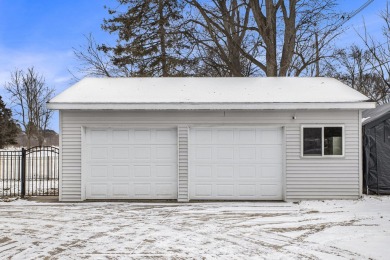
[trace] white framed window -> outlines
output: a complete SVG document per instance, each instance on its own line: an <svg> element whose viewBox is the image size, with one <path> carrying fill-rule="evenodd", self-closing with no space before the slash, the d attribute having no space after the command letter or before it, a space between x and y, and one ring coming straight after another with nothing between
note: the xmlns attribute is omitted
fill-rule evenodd
<svg viewBox="0 0 390 260"><path fill-rule="evenodd" d="M301 125L301 157L344 157L344 146L345 141L344 126L342 125Z"/></svg>

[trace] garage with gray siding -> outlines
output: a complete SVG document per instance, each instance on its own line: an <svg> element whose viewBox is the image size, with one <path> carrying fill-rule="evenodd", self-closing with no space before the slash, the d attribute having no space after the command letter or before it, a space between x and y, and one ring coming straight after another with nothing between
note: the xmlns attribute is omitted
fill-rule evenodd
<svg viewBox="0 0 390 260"><path fill-rule="evenodd" d="M155 78L118 79L86 79L79 82L50 101L48 107L60 111L60 201L79 201L93 199L170 199L182 202L202 200L282 200L293 201L309 199L358 199L361 195L362 170L361 151L361 110L376 106L363 95L334 79L322 78Z"/></svg>

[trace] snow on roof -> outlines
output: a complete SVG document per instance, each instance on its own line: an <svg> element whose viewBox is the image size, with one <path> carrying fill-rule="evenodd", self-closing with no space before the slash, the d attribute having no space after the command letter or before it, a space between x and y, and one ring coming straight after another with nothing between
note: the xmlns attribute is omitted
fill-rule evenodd
<svg viewBox="0 0 390 260"><path fill-rule="evenodd" d="M362 119L363 125L366 125L379 119L386 115L390 114L390 103L386 103L388 104L384 104L372 109L364 110L362 114L363 120Z"/></svg>
<svg viewBox="0 0 390 260"><path fill-rule="evenodd" d="M168 109L185 109L198 108L202 109L235 108L239 109L254 108L262 109L266 108L275 109L271 104L285 104L284 108L295 107L290 103L300 103L308 104L308 108L314 107L313 104L324 103L342 103L347 104L358 103L349 108L370 108L374 107L369 101L367 97L337 80L330 78L274 78L270 77L244 78L198 78L189 77L185 78L85 78L51 100L48 106L52 109ZM360 102L366 102L365 106Z"/></svg>

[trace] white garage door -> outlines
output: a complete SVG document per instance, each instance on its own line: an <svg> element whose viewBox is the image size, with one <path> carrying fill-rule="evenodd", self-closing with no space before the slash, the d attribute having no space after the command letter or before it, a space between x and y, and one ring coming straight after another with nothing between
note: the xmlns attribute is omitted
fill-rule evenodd
<svg viewBox="0 0 390 260"><path fill-rule="evenodd" d="M86 199L177 199L177 137L175 129L86 129L85 169L83 173L85 177Z"/></svg>
<svg viewBox="0 0 390 260"><path fill-rule="evenodd" d="M282 128L192 128L190 135L190 199L231 200L279 200L283 199L282 190Z"/></svg>

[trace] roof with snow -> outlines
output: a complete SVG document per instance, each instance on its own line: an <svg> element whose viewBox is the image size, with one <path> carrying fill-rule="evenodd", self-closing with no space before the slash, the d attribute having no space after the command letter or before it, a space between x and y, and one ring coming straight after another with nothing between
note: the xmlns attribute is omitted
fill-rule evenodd
<svg viewBox="0 0 390 260"><path fill-rule="evenodd" d="M342 108L351 109L365 109L375 107L374 103L370 102L367 97L337 80L330 78L306 78L302 77L292 78L253 77L249 78L198 78L188 77L186 78L85 78L52 99L48 104L49 109L155 109L293 109L338 109Z"/></svg>
<svg viewBox="0 0 390 260"><path fill-rule="evenodd" d="M379 106L373 109L370 109L363 111L362 115L363 119L363 125L367 125L375 121L381 121L381 119L386 117L386 118L390 117L390 103L388 103Z"/></svg>

